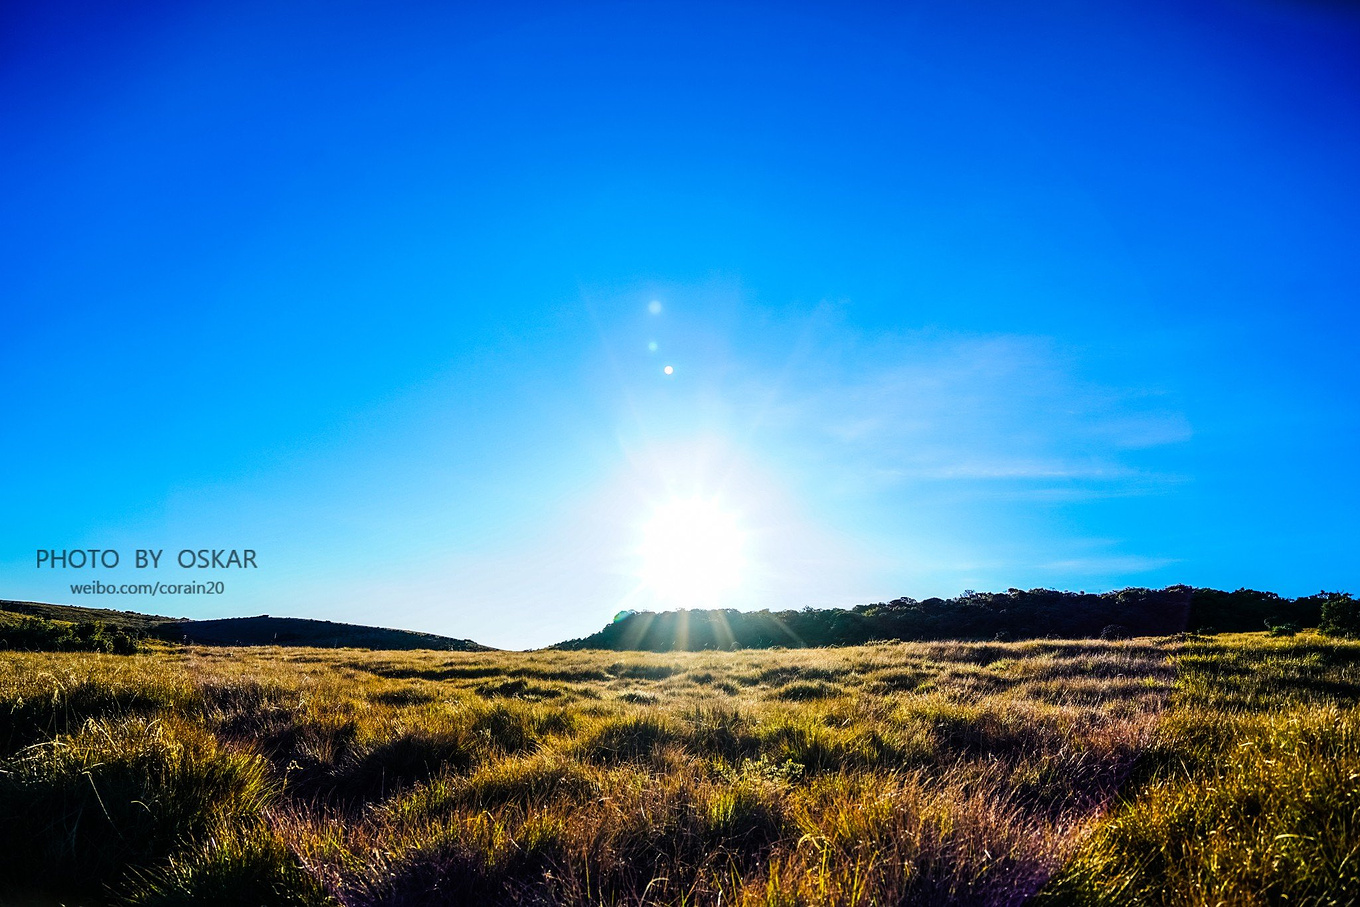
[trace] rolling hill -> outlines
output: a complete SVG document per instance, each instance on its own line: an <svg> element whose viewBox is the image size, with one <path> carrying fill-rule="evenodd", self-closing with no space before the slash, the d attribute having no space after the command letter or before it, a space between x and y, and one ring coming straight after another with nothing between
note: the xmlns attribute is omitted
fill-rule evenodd
<svg viewBox="0 0 1360 907"><path fill-rule="evenodd" d="M219 646L287 645L326 648L348 647L390 650L432 649L450 651L491 651L490 647L468 640L415 631L349 624L322 620L264 615L248 617L194 620L134 612L35 602L0 600L0 611L46 620L79 623L101 622L108 626L171 642Z"/></svg>

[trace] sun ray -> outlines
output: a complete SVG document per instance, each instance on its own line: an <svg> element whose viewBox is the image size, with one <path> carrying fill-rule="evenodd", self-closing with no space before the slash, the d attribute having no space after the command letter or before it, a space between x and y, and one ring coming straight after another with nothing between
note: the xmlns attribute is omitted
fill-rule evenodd
<svg viewBox="0 0 1360 907"><path fill-rule="evenodd" d="M720 609L713 612L713 623L716 633L720 638L721 647L727 649L733 648L736 643L736 639L727 616L728 611Z"/></svg>

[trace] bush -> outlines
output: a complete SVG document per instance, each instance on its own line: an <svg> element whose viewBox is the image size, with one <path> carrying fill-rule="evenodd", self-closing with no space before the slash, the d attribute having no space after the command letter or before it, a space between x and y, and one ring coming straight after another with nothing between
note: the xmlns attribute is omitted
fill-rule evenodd
<svg viewBox="0 0 1360 907"><path fill-rule="evenodd" d="M1334 594L1322 605L1320 629L1325 635L1347 638L1360 638L1360 600L1355 600L1349 595Z"/></svg>
<svg viewBox="0 0 1360 907"><path fill-rule="evenodd" d="M26 616L20 616L0 624L0 649L27 651L88 651L122 655L135 654L138 650L138 639L136 634L123 629L110 627L99 621L82 621L74 623Z"/></svg>

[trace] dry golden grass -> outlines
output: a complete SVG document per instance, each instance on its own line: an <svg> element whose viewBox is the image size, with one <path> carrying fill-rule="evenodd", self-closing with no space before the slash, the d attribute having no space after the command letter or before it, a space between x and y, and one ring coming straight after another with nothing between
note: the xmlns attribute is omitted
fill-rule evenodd
<svg viewBox="0 0 1360 907"><path fill-rule="evenodd" d="M1265 903L1290 894L1326 895L1355 874L1357 787L1357 644L1250 636L1184 642L1171 640L887 644L838 649L679 653L558 652L465 654L342 650L165 648L132 657L57 653L0 655L0 813L0 889L13 903L262 904L613 904L760 905L1018 904L1033 898L1064 903Z"/></svg>

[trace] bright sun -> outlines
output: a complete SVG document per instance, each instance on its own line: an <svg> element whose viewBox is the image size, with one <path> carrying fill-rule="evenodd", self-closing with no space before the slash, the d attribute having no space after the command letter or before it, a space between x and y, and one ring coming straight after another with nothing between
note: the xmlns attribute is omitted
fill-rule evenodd
<svg viewBox="0 0 1360 907"><path fill-rule="evenodd" d="M745 582L747 570L746 546L747 536L736 515L723 508L717 501L703 498L671 499L659 506L642 529L640 580L655 596L675 606L689 608L717 607Z"/></svg>

